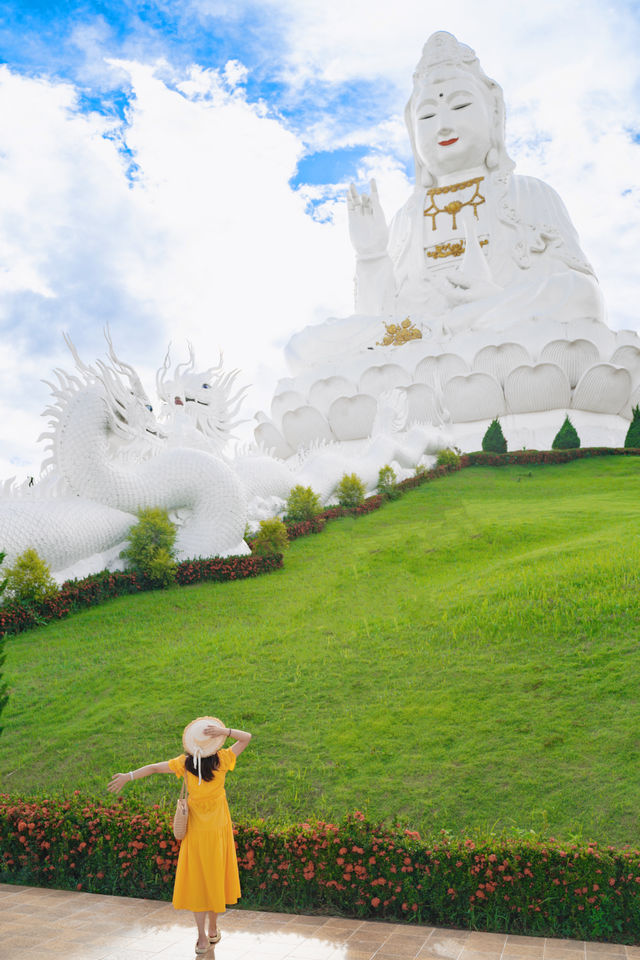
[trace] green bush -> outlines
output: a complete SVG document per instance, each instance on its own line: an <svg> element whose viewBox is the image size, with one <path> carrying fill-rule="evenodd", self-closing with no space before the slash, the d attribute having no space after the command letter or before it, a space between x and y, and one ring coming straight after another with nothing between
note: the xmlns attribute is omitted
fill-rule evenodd
<svg viewBox="0 0 640 960"><path fill-rule="evenodd" d="M378 476L377 489L379 494L389 500L396 500L400 495L396 485L397 477L392 467L387 464L380 468Z"/></svg>
<svg viewBox="0 0 640 960"><path fill-rule="evenodd" d="M128 537L129 546L121 553L121 557L128 561L128 568L144 577L159 587L167 587L175 580L176 568L174 545L176 537L176 529L169 519L166 511L156 508L145 508L138 512L138 523L130 529Z"/></svg>
<svg viewBox="0 0 640 960"><path fill-rule="evenodd" d="M633 417L625 438L624 447L636 449L640 448L640 405L636 405L633 409Z"/></svg>
<svg viewBox="0 0 640 960"><path fill-rule="evenodd" d="M287 529L285 525L280 519L275 518L266 520L260 521L258 532L253 540L251 548L253 553L260 556L264 556L277 554L281 554L289 547L289 543Z"/></svg>
<svg viewBox="0 0 640 960"><path fill-rule="evenodd" d="M296 485L291 491L286 503L285 520L289 522L299 522L313 519L322 510L322 505L319 496L313 491L311 487L304 487L300 485Z"/></svg>
<svg viewBox="0 0 640 960"><path fill-rule="evenodd" d="M336 490L339 505L347 509L355 509L363 503L366 491L364 484L357 474L353 473L343 475Z"/></svg>
<svg viewBox="0 0 640 960"><path fill-rule="evenodd" d="M576 430L567 415L563 424L554 439L552 445L553 450L576 449L580 448L580 440Z"/></svg>
<svg viewBox="0 0 640 960"><path fill-rule="evenodd" d="M14 602L26 604L42 601L56 593L58 588L50 573L49 567L39 556L33 548L29 548L17 557L12 567L7 570L5 584L8 598Z"/></svg>
<svg viewBox="0 0 640 960"><path fill-rule="evenodd" d="M437 466L446 466L459 467L461 458L460 452L455 449L445 448L438 451L437 456Z"/></svg>
<svg viewBox="0 0 640 960"><path fill-rule="evenodd" d="M505 439L498 419L496 417L489 426L482 440L482 450L486 452L497 453L507 453L507 444Z"/></svg>

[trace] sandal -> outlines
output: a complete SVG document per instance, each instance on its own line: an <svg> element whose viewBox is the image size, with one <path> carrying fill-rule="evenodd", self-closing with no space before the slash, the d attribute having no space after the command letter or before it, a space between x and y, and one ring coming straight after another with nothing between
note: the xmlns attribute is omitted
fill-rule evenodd
<svg viewBox="0 0 640 960"><path fill-rule="evenodd" d="M197 943L196 941L195 951L196 955L203 955L209 952L209 946L202 947L198 947Z"/></svg>
<svg viewBox="0 0 640 960"><path fill-rule="evenodd" d="M221 932L218 930L214 936L209 935L209 944L211 945L215 944L219 942L221 938Z"/></svg>

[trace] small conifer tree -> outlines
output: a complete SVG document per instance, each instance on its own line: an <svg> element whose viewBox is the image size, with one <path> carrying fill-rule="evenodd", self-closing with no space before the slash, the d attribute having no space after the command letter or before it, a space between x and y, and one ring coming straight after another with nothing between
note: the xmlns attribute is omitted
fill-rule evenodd
<svg viewBox="0 0 640 960"><path fill-rule="evenodd" d="M626 435L624 446L626 448L640 448L640 405L636 405L633 409L632 414L633 412L632 420Z"/></svg>
<svg viewBox="0 0 640 960"><path fill-rule="evenodd" d="M482 449L486 452L502 454L507 452L507 444L499 421L496 417L489 426L482 440Z"/></svg>
<svg viewBox="0 0 640 960"><path fill-rule="evenodd" d="M576 449L580 448L580 440L575 428L567 415L563 424L552 442L552 450Z"/></svg>

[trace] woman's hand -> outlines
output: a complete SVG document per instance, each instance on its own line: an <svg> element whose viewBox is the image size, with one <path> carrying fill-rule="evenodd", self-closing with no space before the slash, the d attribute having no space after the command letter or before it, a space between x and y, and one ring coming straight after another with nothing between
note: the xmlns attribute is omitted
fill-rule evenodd
<svg viewBox="0 0 640 960"><path fill-rule="evenodd" d="M128 773L116 773L112 778L107 787L109 791L116 794L119 793L126 784L131 779Z"/></svg>
<svg viewBox="0 0 640 960"><path fill-rule="evenodd" d="M373 178L370 182L370 195L359 194L354 184L350 185L347 198L350 238L357 255L365 260L385 256L388 242L388 229L383 211L380 204L375 180Z"/></svg>
<svg viewBox="0 0 640 960"><path fill-rule="evenodd" d="M231 728L219 726L215 724L209 724L203 731L206 736L213 737L222 736L227 737Z"/></svg>

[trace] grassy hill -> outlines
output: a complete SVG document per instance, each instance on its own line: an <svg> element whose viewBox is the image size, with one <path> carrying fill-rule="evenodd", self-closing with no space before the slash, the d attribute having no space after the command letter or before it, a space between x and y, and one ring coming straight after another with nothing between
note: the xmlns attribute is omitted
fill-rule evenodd
<svg viewBox="0 0 640 960"><path fill-rule="evenodd" d="M282 571L255 580L196 586L120 599L67 620L7 640L7 675L11 692L0 743L0 791L56 794L74 789L100 795L111 773L179 754L182 727L195 716L210 712L255 736L227 785L234 818L264 815L288 821L314 815L330 820L358 808L377 818L401 818L425 832L479 828L536 829L564 838L572 834L618 842L638 842L640 798L640 650L640 458L609 458L557 466L471 468L411 492L371 516L332 522L323 533L292 543ZM159 801L177 795L176 780L157 776L132 788L138 796Z"/></svg>

